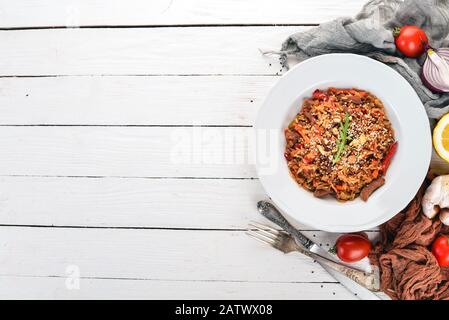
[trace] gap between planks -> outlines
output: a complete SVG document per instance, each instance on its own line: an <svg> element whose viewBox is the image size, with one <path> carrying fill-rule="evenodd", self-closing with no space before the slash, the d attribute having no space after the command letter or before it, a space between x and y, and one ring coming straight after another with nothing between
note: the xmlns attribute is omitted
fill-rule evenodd
<svg viewBox="0 0 449 320"><path fill-rule="evenodd" d="M43 228L66 229L88 229L127 230L149 230L172 231L204 231L211 232L209 231L226 232L245 232L251 229L233 228L208 228L168 227L155 227L133 226L95 226L73 225L41 225L11 224L0 224L0 227L27 228ZM317 229L305 229L301 228L297 231L306 232L324 232ZM375 234L379 234L379 230L372 229L370 230L364 230L364 232ZM283 230L278 227L273 225L270 222L270 225L275 227L278 230ZM268 221L264 222L268 224Z"/></svg>
<svg viewBox="0 0 449 320"><path fill-rule="evenodd" d="M67 266L76 265L81 272L79 276L100 277L141 278L183 280L218 280L257 281L318 282L334 280L311 259L301 255L287 255L255 241L242 232L195 232L181 231L176 233L157 230L150 232L143 230L135 230L51 229L1 228L0 241L2 252L0 259L0 274L44 276L49 275L66 275ZM264 268L256 268L271 258L284 260L283 264L275 267L280 271L276 273ZM322 242L327 234L316 232ZM179 270L180 263L185 266L181 273ZM248 257L248 252L255 253ZM122 261L127 261L126 267Z"/></svg>
<svg viewBox="0 0 449 320"><path fill-rule="evenodd" d="M66 29L134 29L157 28L204 28L237 27L311 27L318 26L320 23L256 23L252 24L234 23L227 24L188 24L184 25L180 24L162 25L96 25L74 26L65 26L61 25L57 26L44 26L22 27L1 27L0 31L12 31L35 30L43 30Z"/></svg>
<svg viewBox="0 0 449 320"><path fill-rule="evenodd" d="M147 278L125 277L115 277L87 276L82 276L78 279L85 280L119 280L142 281L155 281L178 282L209 282L238 283L244 283L277 284L338 284L338 281L280 281L248 280L230 280L208 279L204 280L196 279L171 279ZM31 278L55 278L66 279L68 276L54 275L26 275L4 274L0 274L0 278L3 277Z"/></svg>
<svg viewBox="0 0 449 320"><path fill-rule="evenodd" d="M47 177L37 177L32 179L21 177L0 177L0 225L7 227L18 227L68 229L109 229L124 230L128 229L160 231L166 234L172 231L181 232L185 230L192 231L215 231L222 233L247 230L249 221L256 221L262 223L270 223L257 212L256 202L268 198L258 180L176 179L153 180L104 178L98 179L70 179ZM312 227L295 223L296 227L305 232L313 231Z"/></svg>

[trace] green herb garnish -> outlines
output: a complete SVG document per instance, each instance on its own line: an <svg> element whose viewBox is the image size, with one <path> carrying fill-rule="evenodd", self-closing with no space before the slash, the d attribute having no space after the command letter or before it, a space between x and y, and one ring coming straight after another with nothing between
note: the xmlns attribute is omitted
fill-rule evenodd
<svg viewBox="0 0 449 320"><path fill-rule="evenodd" d="M337 151L335 155L333 160L333 164L334 164L339 161L344 150L346 146L348 138L348 132L350 121L349 117L350 117L348 112L346 112L345 115L344 124L340 122L339 137L337 141Z"/></svg>

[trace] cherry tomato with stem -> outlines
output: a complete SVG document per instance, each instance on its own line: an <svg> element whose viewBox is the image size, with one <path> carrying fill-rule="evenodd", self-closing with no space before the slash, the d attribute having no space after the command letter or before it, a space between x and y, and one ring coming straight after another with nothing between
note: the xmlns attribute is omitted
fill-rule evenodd
<svg viewBox="0 0 449 320"><path fill-rule="evenodd" d="M398 50L406 56L412 58L416 58L422 55L428 47L429 43L428 37L424 31L420 28L416 26L404 26L402 27L398 27L393 30L393 34L395 38L395 44Z"/></svg>

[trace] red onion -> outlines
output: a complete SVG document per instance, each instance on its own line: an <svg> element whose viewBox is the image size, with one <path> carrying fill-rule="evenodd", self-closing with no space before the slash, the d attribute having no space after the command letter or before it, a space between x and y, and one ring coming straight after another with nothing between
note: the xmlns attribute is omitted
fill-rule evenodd
<svg viewBox="0 0 449 320"><path fill-rule="evenodd" d="M449 92L449 48L441 48L435 51L430 48L427 51L427 57L425 62L423 66L422 73L421 77L423 82L431 91L440 93L443 92Z"/></svg>

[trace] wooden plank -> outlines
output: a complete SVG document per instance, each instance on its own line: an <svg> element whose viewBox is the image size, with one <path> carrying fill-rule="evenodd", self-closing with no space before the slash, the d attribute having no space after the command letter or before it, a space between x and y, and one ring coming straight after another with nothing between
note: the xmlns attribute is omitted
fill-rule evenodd
<svg viewBox="0 0 449 320"><path fill-rule="evenodd" d="M443 175L449 173L449 163L440 157L436 152L434 148L432 150L431 167L435 173Z"/></svg>
<svg viewBox="0 0 449 320"><path fill-rule="evenodd" d="M335 281L321 266L308 257L298 254L285 255L279 251L253 240L242 231L135 230L70 228L40 228L0 227L0 244L2 251L0 258L0 276L50 276L65 277L69 274L76 274L83 278L113 278L163 280L212 281L275 282L331 282Z"/></svg>
<svg viewBox="0 0 449 320"><path fill-rule="evenodd" d="M17 225L95 226L100 227L204 228L215 229L245 229L249 220L266 221L257 211L256 202L267 198L258 180L158 179L76 178L54 178L0 177L0 224Z"/></svg>
<svg viewBox="0 0 449 320"><path fill-rule="evenodd" d="M82 178L38 177L0 177L0 225L81 226L97 227L144 228L182 228L205 229L246 229L248 222L252 220L267 223L268 221L257 212L256 201L268 199L258 180L188 179L144 179L122 178ZM311 229L299 224L294 224L297 228L305 230Z"/></svg>
<svg viewBox="0 0 449 320"><path fill-rule="evenodd" d="M257 201L268 199L258 180L188 179L144 179L122 178L82 178L38 177L0 177L0 225L20 225L61 226L132 228L179 228L202 229L246 229L249 221L258 221L263 224L269 222L259 214L256 208ZM292 220L293 225L315 238L316 234L306 226L298 224ZM323 239L323 246L330 242Z"/></svg>
<svg viewBox="0 0 449 320"><path fill-rule="evenodd" d="M275 283L253 282L202 281L174 281L152 280L104 279L80 279L78 289L70 285L66 286L67 278L29 277L0 276L0 299L171 299L280 299L284 300L297 299L357 299L338 283Z"/></svg>
<svg viewBox="0 0 449 320"><path fill-rule="evenodd" d="M192 76L175 77L171 76L131 77L116 76L112 77L78 77L0 78L0 124L45 124L136 125L252 125L257 109L278 77L266 76Z"/></svg>
<svg viewBox="0 0 449 320"><path fill-rule="evenodd" d="M294 32L307 29L304 27L239 27L183 28L175 27L173 28L141 28L73 29L4 31L0 31L0 42L9 44L0 51L0 76L37 75L111 75L185 74L267 74L274 75L280 71L278 58L262 56L259 49L264 48L279 49L285 38Z"/></svg>
<svg viewBox="0 0 449 320"><path fill-rule="evenodd" d="M22 127L0 127L0 148L2 152L0 159L0 175L89 176L162 177L225 177L229 178L256 177L255 168L251 161L252 149L251 128L181 127L182 128L159 127Z"/></svg>
<svg viewBox="0 0 449 320"><path fill-rule="evenodd" d="M366 1L360 0L344 0L340 1L324 0L317 1L311 0L280 0L275 2L251 0L241 1L217 0L213 1L201 0L185 0L181 1L165 0L117 0L113 2L105 0L90 1L86 0L74 2L70 0L37 0L33 1L19 0L14 1L0 0L0 8L0 27L70 26L115 25L151 25L232 24L240 24L319 23L340 16L355 15Z"/></svg>

